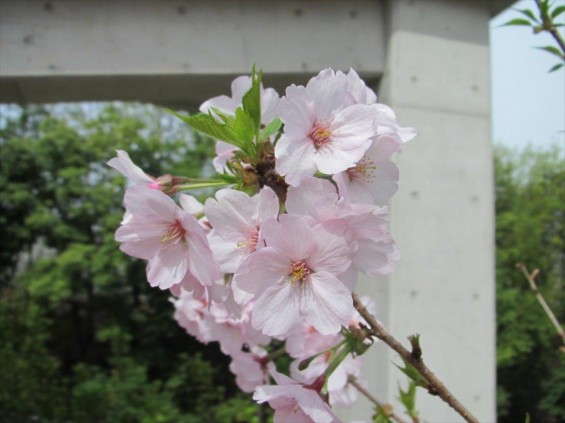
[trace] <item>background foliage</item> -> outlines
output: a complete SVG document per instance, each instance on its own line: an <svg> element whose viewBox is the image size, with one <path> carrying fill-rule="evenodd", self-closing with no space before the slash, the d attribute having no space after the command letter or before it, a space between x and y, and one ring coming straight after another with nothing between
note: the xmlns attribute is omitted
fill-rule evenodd
<svg viewBox="0 0 565 423"><path fill-rule="evenodd" d="M146 282L144 264L121 253L113 235L123 215L124 178L104 164L120 149L128 150L134 162L155 176L167 173L195 177L209 168L208 158L214 153L211 141L194 136L183 124L149 106L121 105L95 109L70 107L10 109L4 114L0 131L1 172L0 259L0 415L6 421L134 422L246 422L255 420L257 406L245 395L239 394L228 370L228 363L215 344L206 347L191 338L172 320L173 308L168 300L169 294L151 289Z"/></svg>
<svg viewBox="0 0 565 423"><path fill-rule="evenodd" d="M530 271L539 267L538 286L561 323L565 322L565 291L563 285L565 278L565 166L563 146L555 146L542 150L527 149L521 152L513 152L507 149L497 148L495 156L496 182L497 321L498 405L498 412L501 422L515 422L524 421L524 416L529 412L533 422L556 422L565 421L565 354L559 351L560 339L532 292L525 278L514 265L519 262L524 263Z"/></svg>
<svg viewBox="0 0 565 423"><path fill-rule="evenodd" d="M128 150L133 160L154 177L166 173L189 176L210 172L211 141L193 135L185 125L153 108L139 105L114 105L103 107L55 107L5 108L0 123L0 240L0 415L7 421L129 422L258 422L258 407L245 395L237 392L225 358L214 343L206 347L195 341L174 323L168 293L151 289L146 282L144 264L121 253L112 237L121 220L124 179L105 165L117 149ZM565 171L562 147L540 151L527 150L516 154L500 148L496 152L498 371L499 416L502 422L524 421L525 412L532 414L532 421L556 422L565 420L565 354L558 352L559 340L516 265L517 261L541 270L539 281L541 290L561 321L565 321L565 294L562 286L565 274Z"/></svg>

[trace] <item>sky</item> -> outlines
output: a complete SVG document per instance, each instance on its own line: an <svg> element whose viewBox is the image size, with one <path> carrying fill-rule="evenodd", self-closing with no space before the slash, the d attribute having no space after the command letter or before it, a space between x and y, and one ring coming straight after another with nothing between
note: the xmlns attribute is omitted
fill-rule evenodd
<svg viewBox="0 0 565 423"><path fill-rule="evenodd" d="M491 20L490 25L492 83L492 128L493 142L514 148L522 149L529 144L536 147L541 147L555 143L565 144L565 68L548 74L549 69L558 62L558 58L546 52L535 48L547 45L556 45L552 37L545 33L534 35L530 27L522 26L500 27L503 23L522 16L509 8ZM516 3L513 8L537 10L533 0L523 0ZM565 22L565 13L558 18L561 22Z"/></svg>

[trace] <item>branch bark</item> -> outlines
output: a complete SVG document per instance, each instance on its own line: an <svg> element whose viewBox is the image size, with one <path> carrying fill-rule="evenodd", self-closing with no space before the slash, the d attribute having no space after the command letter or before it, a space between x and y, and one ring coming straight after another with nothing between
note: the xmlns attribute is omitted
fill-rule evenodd
<svg viewBox="0 0 565 423"><path fill-rule="evenodd" d="M531 289L534 293L538 301L546 313L562 340L564 345L565 346L565 332L541 293L538 288L535 279L539 272L539 269L536 269L530 273L525 265L521 263L518 263L517 266L519 270L521 270L524 275L529 283ZM565 352L565 347L564 347L561 347L561 351Z"/></svg>
<svg viewBox="0 0 565 423"><path fill-rule="evenodd" d="M353 386L362 394L374 404L379 408L385 411L390 419L394 420L398 423L406 423L402 418L395 414L392 405L383 403L378 400L362 386L358 383L355 377L350 376L348 379L348 383L349 383Z"/></svg>
<svg viewBox="0 0 565 423"><path fill-rule="evenodd" d="M439 397L450 406L469 423L480 423L458 400L424 363L421 357L421 350L410 352L398 341L390 334L386 330L362 304L357 294L353 293L352 296L355 308L370 326L370 333L384 342L401 356L404 360L412 365L428 383L428 390Z"/></svg>

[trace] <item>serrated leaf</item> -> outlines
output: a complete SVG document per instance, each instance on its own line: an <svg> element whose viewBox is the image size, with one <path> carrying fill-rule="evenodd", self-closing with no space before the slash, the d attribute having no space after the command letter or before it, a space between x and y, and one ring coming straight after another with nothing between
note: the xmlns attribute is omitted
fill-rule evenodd
<svg viewBox="0 0 565 423"><path fill-rule="evenodd" d="M179 118L194 129L207 135L226 142L236 146L241 147L241 142L236 133L230 126L219 122L210 114L201 113L188 116L180 114L172 110L167 110L171 113Z"/></svg>
<svg viewBox="0 0 565 423"><path fill-rule="evenodd" d="M259 140L264 140L268 138L279 130L282 125L282 121L278 118L276 118L264 128L260 131Z"/></svg>
<svg viewBox="0 0 565 423"><path fill-rule="evenodd" d="M408 387L407 391L403 391L399 386L399 395L398 399L405 408L407 413L411 417L417 417L417 412L415 408L416 398L416 387L415 383L411 382Z"/></svg>
<svg viewBox="0 0 565 423"><path fill-rule="evenodd" d="M251 88L247 91L243 97L242 102L243 111L250 117L253 125L253 131L256 132L261 124L261 114L260 93L262 74L262 69L257 74L255 71L255 66L253 66L251 78L252 82Z"/></svg>
<svg viewBox="0 0 565 423"><path fill-rule="evenodd" d="M540 49L548 52L555 55L561 59L563 59L563 55L559 49L553 46L544 46L542 47L537 47L535 48Z"/></svg>
<svg viewBox="0 0 565 423"><path fill-rule="evenodd" d="M565 65L563 63L559 63L553 66L553 67L549 69L548 73L550 73L556 71Z"/></svg>
<svg viewBox="0 0 565 423"><path fill-rule="evenodd" d="M532 26L531 22L528 20L520 18L515 18L517 19L513 19L501 25L502 26Z"/></svg>
<svg viewBox="0 0 565 423"><path fill-rule="evenodd" d="M556 7L551 13L551 18L554 19L560 15L561 13L565 12L565 6L558 6L560 7Z"/></svg>
<svg viewBox="0 0 565 423"><path fill-rule="evenodd" d="M425 388L428 386L427 382L413 366L406 362L404 362L405 367L403 368L393 363L397 368L401 371L412 381L418 386Z"/></svg>
<svg viewBox="0 0 565 423"><path fill-rule="evenodd" d="M527 9L511 9L522 14L528 17L535 22L539 22L538 18L535 15L531 10Z"/></svg>
<svg viewBox="0 0 565 423"><path fill-rule="evenodd" d="M241 107L236 109L234 122L233 123L233 128L236 133L246 146L252 145L255 133L255 125L253 120Z"/></svg>

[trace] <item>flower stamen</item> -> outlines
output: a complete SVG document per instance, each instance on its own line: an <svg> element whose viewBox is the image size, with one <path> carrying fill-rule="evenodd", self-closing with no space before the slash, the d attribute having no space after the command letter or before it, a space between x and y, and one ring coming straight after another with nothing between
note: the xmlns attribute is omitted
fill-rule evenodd
<svg viewBox="0 0 565 423"><path fill-rule="evenodd" d="M168 228L166 232L163 235L161 239L161 243L167 245L167 246L176 244L180 242L184 242L184 236L186 235L186 231L179 220L175 220Z"/></svg>
<svg viewBox="0 0 565 423"><path fill-rule="evenodd" d="M292 262L289 274L291 280L291 284L298 282L302 283L309 277L312 272L306 263L303 260L298 262Z"/></svg>
<svg viewBox="0 0 565 423"><path fill-rule="evenodd" d="M326 122L317 122L313 127L310 132L308 136L313 142L316 149L318 149L331 142L332 140L332 134L333 132L330 124Z"/></svg>

